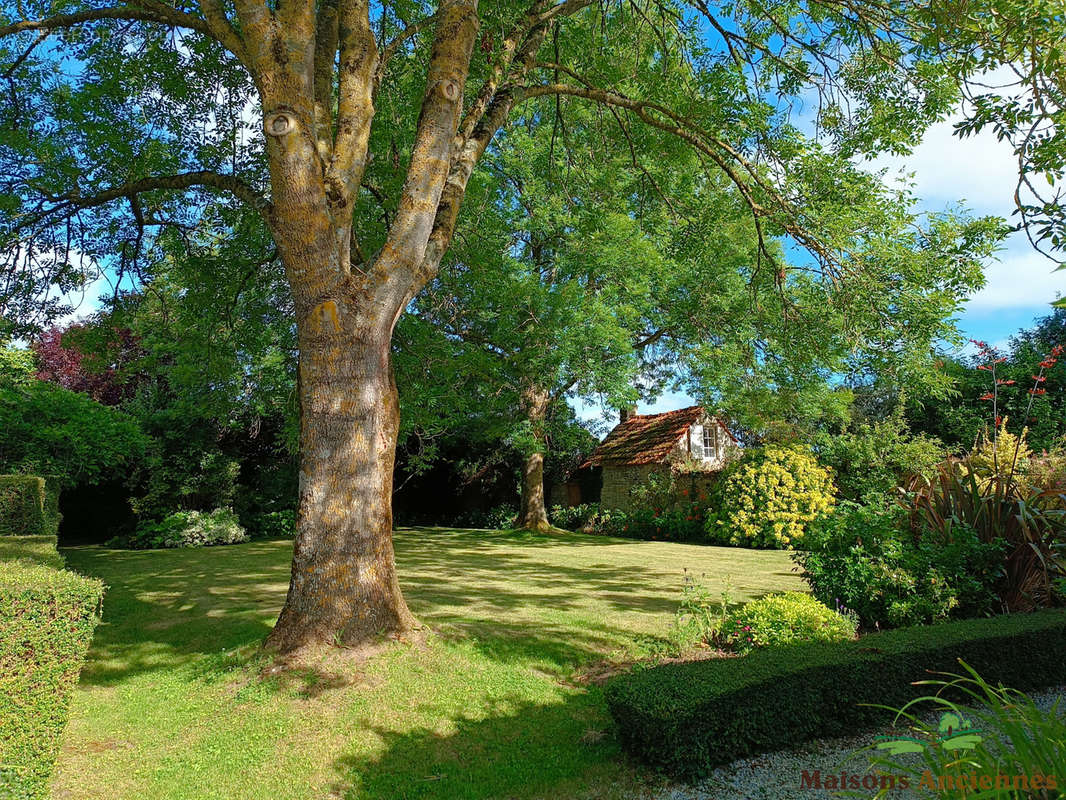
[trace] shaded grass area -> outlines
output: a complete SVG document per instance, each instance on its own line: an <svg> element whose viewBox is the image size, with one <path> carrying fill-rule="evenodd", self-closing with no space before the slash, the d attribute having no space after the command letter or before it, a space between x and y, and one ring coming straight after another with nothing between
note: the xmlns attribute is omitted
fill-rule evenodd
<svg viewBox="0 0 1066 800"><path fill-rule="evenodd" d="M293 671L272 672L256 650L277 616L287 587L291 542L276 541L190 551L118 551L92 547L65 550L69 566L108 583L104 610L74 704L52 790L55 798L466 798L633 797L647 779L622 761L599 690L575 678L593 663L638 657L664 648L686 568L717 592L729 581L735 600L803 586L784 553L609 539L582 535L410 528L394 536L402 584L413 612L435 632L424 645L395 645L362 665L335 652Z"/></svg>

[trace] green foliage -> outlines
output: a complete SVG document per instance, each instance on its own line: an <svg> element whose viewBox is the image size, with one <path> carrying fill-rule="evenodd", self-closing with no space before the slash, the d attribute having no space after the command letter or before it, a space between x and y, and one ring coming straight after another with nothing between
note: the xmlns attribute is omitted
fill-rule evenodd
<svg viewBox="0 0 1066 800"><path fill-rule="evenodd" d="M858 425L839 434L821 433L815 436L813 446L820 463L832 469L834 481L841 499L859 502L890 496L904 479L913 475L932 475L945 454L943 445L929 436L909 433L903 419L895 414L886 419Z"/></svg>
<svg viewBox="0 0 1066 800"><path fill-rule="evenodd" d="M695 645L705 645L716 641L719 630L727 617L732 600L728 579L718 600L713 599L711 591L701 582L694 579L686 569L681 600L674 619L673 638L682 650Z"/></svg>
<svg viewBox="0 0 1066 800"><path fill-rule="evenodd" d="M44 382L34 380L21 385L0 384L0 469L13 472L55 475L62 486L66 487L81 483L89 483L131 469L144 454L146 439L135 421L121 411L101 405L87 396Z"/></svg>
<svg viewBox="0 0 1066 800"><path fill-rule="evenodd" d="M723 647L742 653L758 648L819 641L831 642L852 640L856 637L857 621L822 604L808 594L796 592L769 595L750 602L729 614L722 623L717 633L717 640Z"/></svg>
<svg viewBox="0 0 1066 800"><path fill-rule="evenodd" d="M618 677L607 686L605 696L623 747L640 760L684 778L701 775L717 765L754 753L776 750L819 737L850 735L893 718L885 706L902 705L920 694L923 687L913 685L933 671L952 670L961 657L988 680L1028 690L1066 682L1066 611L1051 610L881 632L854 641L804 644L758 650L741 657L668 664Z"/></svg>
<svg viewBox="0 0 1066 800"><path fill-rule="evenodd" d="M0 536L24 536L57 535L61 516L59 510L59 483L54 479L28 475L0 475Z"/></svg>
<svg viewBox="0 0 1066 800"><path fill-rule="evenodd" d="M906 721L910 728L910 737L926 743L917 762L893 757L887 748L867 748L871 771L912 777L912 785L917 786L924 772L955 778L936 794L942 800L950 800L980 797L990 800L1021 800L1033 797L1056 796L1058 792L1029 791L1028 787L1000 789L975 795L969 784L970 775L1049 776L1057 783L1066 773L1066 717L1061 698L1056 700L1050 709L1043 710L1023 692L990 683L963 660L962 672L920 682L923 686L936 689L935 694L917 698L898 710L895 722ZM965 748L950 747L951 739L944 741L944 722L955 723L950 733L966 735ZM930 713L940 712L940 724L932 724L922 719ZM1053 790L1057 788L1049 783L1046 788Z"/></svg>
<svg viewBox="0 0 1066 800"><path fill-rule="evenodd" d="M26 384L32 382L35 369L34 356L32 350L5 345L0 340L0 385Z"/></svg>
<svg viewBox="0 0 1066 800"><path fill-rule="evenodd" d="M549 511L549 518L555 526L572 531L580 531L591 525L599 510L599 506L592 504L580 504L575 506L553 506Z"/></svg>
<svg viewBox="0 0 1066 800"><path fill-rule="evenodd" d="M817 599L833 607L842 607L855 614L864 628L900 627L940 621L952 617L970 617L988 614L1000 607L997 589L1003 576L1004 546L1000 541L981 541L973 529L961 523L952 527L949 538L927 531L916 537L905 530L905 514L902 508L843 502L830 514L811 527L803 549L792 554Z"/></svg>
<svg viewBox="0 0 1066 800"><path fill-rule="evenodd" d="M261 512L253 516L249 527L253 538L262 539L268 539L291 538L295 536L296 526L296 512L292 510L281 510L283 511Z"/></svg>
<svg viewBox="0 0 1066 800"><path fill-rule="evenodd" d="M47 797L47 782L57 755L71 697L97 623L104 587L100 581L80 576L63 569L53 536L0 539L0 796L29 800Z"/></svg>
<svg viewBox="0 0 1066 800"><path fill-rule="evenodd" d="M1026 427L1028 444L1036 453L1053 447L1066 436L1066 416L1061 412L1066 403L1066 371L1061 363L1046 370L1040 386L1046 393L1033 397L1027 391L1034 385L1033 376L1040 372L1040 365L1056 345L1066 344L1066 309L1059 309L1049 316L1039 319L1032 328L1019 331L1010 341L1010 345L1002 355L1007 360L996 365L996 374L999 379L1014 382L998 386L997 414L1010 420L1015 433ZM917 393L908 396L905 414L912 430L936 437L958 454L970 451L978 440L979 435L994 424L991 401L984 399L992 388L990 372L978 368L988 357L977 354L970 356L944 360L940 370L955 390L949 400L940 400Z"/></svg>
<svg viewBox="0 0 1066 800"><path fill-rule="evenodd" d="M1054 600L1054 581L1066 575L1066 495L1057 490L1029 490L1006 478L982 482L964 463L947 462L932 479L915 478L906 488L908 501L911 505L910 528L915 535L928 530L937 542L954 542L954 531L961 527L971 529L980 543L1003 547L1003 572L997 588L1001 603L1008 610L1027 610L1052 604Z"/></svg>
<svg viewBox="0 0 1066 800"><path fill-rule="evenodd" d="M471 510L460 514L454 524L458 526L478 528L493 530L509 529L513 526L517 517L517 510L509 504L502 504L491 508Z"/></svg>
<svg viewBox="0 0 1066 800"><path fill-rule="evenodd" d="M132 534L111 540L108 546L138 549L179 548L234 544L248 541L249 537L240 523L236 514L229 508L219 508L210 512L190 511L175 512L158 522L141 523Z"/></svg>
<svg viewBox="0 0 1066 800"><path fill-rule="evenodd" d="M748 453L728 474L722 485L719 505L714 516L707 518L706 531L713 541L745 546L787 548L801 545L807 526L832 508L834 488L829 470L821 466L809 452L793 447L770 446Z"/></svg>

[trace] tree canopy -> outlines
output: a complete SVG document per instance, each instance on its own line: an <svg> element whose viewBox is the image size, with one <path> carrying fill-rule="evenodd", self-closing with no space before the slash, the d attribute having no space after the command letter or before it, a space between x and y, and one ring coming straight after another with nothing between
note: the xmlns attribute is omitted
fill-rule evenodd
<svg viewBox="0 0 1066 800"><path fill-rule="evenodd" d="M400 418L389 349L396 322L446 261L474 171L525 115L563 131L572 107L607 110L619 129L683 143L709 179L730 188L754 233L752 273L782 289L800 285L846 344L857 341L846 321L870 319L863 294L906 283L914 253L936 242L960 249L956 273L938 274L935 291L963 283L991 226L970 233L951 220L901 237L893 255L890 239L914 224L852 162L858 156L913 147L926 125L950 112L979 65L970 38L957 42L956 3L743 1L718 5L651 0L598 6L589 0L528 0L481 5L475 0L371 4L365 0L175 0L32 0L2 8L0 54L8 89L0 106L0 249L3 259L0 311L14 331L27 332L62 310L55 294L77 286L86 270L109 269L119 281L149 269L171 235L195 234L206 213L240 206L276 247L288 286L299 354L300 510L290 592L270 644L284 651L329 641L360 642L381 631L402 631L415 625L396 581L390 534L392 470ZM803 327L794 326L793 343L802 348ZM832 288L844 284L852 290L837 298Z"/></svg>

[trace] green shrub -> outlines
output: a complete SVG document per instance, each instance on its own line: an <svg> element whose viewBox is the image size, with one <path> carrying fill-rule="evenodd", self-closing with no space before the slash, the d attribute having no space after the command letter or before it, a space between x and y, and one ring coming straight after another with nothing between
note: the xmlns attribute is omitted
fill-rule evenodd
<svg viewBox="0 0 1066 800"><path fill-rule="evenodd" d="M0 475L0 536L53 536L57 535L61 516L59 512L59 488L56 480L30 475Z"/></svg>
<svg viewBox="0 0 1066 800"><path fill-rule="evenodd" d="M761 647L820 641L844 641L856 638L857 623L854 619L829 608L807 594L798 591L768 595L748 603L726 616L717 633L718 643L726 648L742 653Z"/></svg>
<svg viewBox="0 0 1066 800"><path fill-rule="evenodd" d="M139 461L143 455L147 440L137 423L123 411L100 404L86 395L33 379L26 385L0 383L0 469L9 472L55 476L66 487L78 484L89 484L125 471Z"/></svg>
<svg viewBox="0 0 1066 800"><path fill-rule="evenodd" d="M599 506L591 504L582 504L568 507L560 506L553 506L549 511L548 516L552 524L560 528L575 531L583 529L591 524L599 511Z"/></svg>
<svg viewBox="0 0 1066 800"><path fill-rule="evenodd" d="M458 527L481 528L494 530L507 529L513 527L517 518L517 511L511 506L507 504L502 504L491 508L469 510L455 517L452 524Z"/></svg>
<svg viewBox="0 0 1066 800"><path fill-rule="evenodd" d="M945 446L937 440L922 434L914 435L908 431L904 420L897 415L873 424L863 424L839 434L822 433L815 438L814 448L820 462L833 470L834 482L841 498L858 502L888 497L905 478L915 475L931 476L945 456Z"/></svg>
<svg viewBox="0 0 1066 800"><path fill-rule="evenodd" d="M0 644L0 797L41 798L47 796L47 782L57 754L72 695L99 615L103 584L62 569L62 561L55 549L54 536L9 538L0 541Z"/></svg>
<svg viewBox="0 0 1066 800"><path fill-rule="evenodd" d="M1066 682L1066 611L1047 610L1028 614L1016 614L884 632L845 642L822 642L756 650L746 656L669 664L615 678L606 688L605 696L624 749L643 761L682 777L699 776L715 766L749 754L780 749L818 737L848 735L891 719L892 712L877 706L900 706L925 692L911 683L929 676L928 671L957 671L960 657L980 672L988 681L1030 690Z"/></svg>
<svg viewBox="0 0 1066 800"><path fill-rule="evenodd" d="M210 512L184 511L173 513L159 522L143 523L129 536L112 538L108 546L142 549L196 547L241 543L250 539L232 509L220 508Z"/></svg>
<svg viewBox="0 0 1066 800"><path fill-rule="evenodd" d="M801 544L807 526L832 508L834 488L829 471L820 465L810 453L798 448L773 446L750 453L730 471L720 488L720 504L714 515L707 519L706 530L712 541L750 547L789 548Z"/></svg>
<svg viewBox="0 0 1066 800"><path fill-rule="evenodd" d="M996 589L1003 606L1009 611L1025 611L1055 603L1055 581L1066 576L1066 494L1022 487L1012 479L991 477L982 483L964 462L946 462L932 480L917 478L906 486L906 495L912 510L910 521L911 531L918 536L933 535L941 541L952 541L954 529L961 525L972 529L978 541L1003 547L1002 576Z"/></svg>
<svg viewBox="0 0 1066 800"><path fill-rule="evenodd" d="M250 525L254 537L264 539L291 538L295 536L296 526L296 512L290 509L286 510L258 513L253 516Z"/></svg>
<svg viewBox="0 0 1066 800"><path fill-rule="evenodd" d="M856 614L864 628L898 627L991 614L999 608L996 588L1003 571L1003 544L999 541L981 542L971 527L955 524L946 538L927 530L916 537L904 529L907 514L899 507L867 506L844 501L830 514L811 527L805 542L805 550L792 553L818 601L836 607L843 606Z"/></svg>

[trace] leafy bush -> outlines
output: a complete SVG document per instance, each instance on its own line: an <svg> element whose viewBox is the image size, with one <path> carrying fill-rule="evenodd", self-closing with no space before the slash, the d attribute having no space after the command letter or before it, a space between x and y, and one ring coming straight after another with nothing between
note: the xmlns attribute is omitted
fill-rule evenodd
<svg viewBox="0 0 1066 800"><path fill-rule="evenodd" d="M135 421L116 409L104 406L88 397L45 382L34 380L26 385L0 383L0 468L13 472L55 475L63 486L94 482L120 469L127 469L142 457L147 441Z"/></svg>
<svg viewBox="0 0 1066 800"><path fill-rule="evenodd" d="M561 528L574 531L585 529L595 520L599 510L598 505L588 504L582 504L568 507L555 505L549 510L548 517L552 524Z"/></svg>
<svg viewBox="0 0 1066 800"><path fill-rule="evenodd" d="M883 706L899 706L923 693L914 683L934 671L953 670L961 657L991 682L1029 690L1066 682L1066 611L1044 611L888 631L845 642L822 642L761 649L741 657L668 664L621 676L606 686L605 697L624 749L643 761L683 777L699 776L715 766L754 753L776 750L822 736L850 735L893 718Z"/></svg>
<svg viewBox="0 0 1066 800"><path fill-rule="evenodd" d="M869 750L871 771L911 777L912 785L919 785L924 772L956 778L936 795L944 800L976 797L968 781L970 774L989 775L1052 776L1055 784L1066 776L1066 716L1060 699L1048 710L1043 710L1029 697L1020 691L991 684L963 661L965 673L945 675L951 680L926 680L923 685L937 688L936 694L918 698L897 711L896 720L907 719L911 727L910 741L917 740L925 743L917 760L895 758L884 751ZM957 735L967 736L964 760L959 758L959 750L944 742L945 726ZM1057 791L1046 794L1038 791L1011 791L991 796L1007 798L1057 796ZM939 724L932 725L917 715L930 708L941 711ZM968 719L962 718L959 705L950 698L963 699ZM1056 788L1049 782L1047 789Z"/></svg>
<svg viewBox="0 0 1066 800"><path fill-rule="evenodd" d="M61 517L59 510L59 488L56 480L28 475L0 475L0 536L25 536L56 535Z"/></svg>
<svg viewBox="0 0 1066 800"><path fill-rule="evenodd" d="M182 511L174 513L158 522L143 523L129 536L112 539L108 546L136 549L173 548L211 546L246 542L249 538L232 509L217 509L210 512Z"/></svg>
<svg viewBox="0 0 1066 800"><path fill-rule="evenodd" d="M492 529L493 530L508 529L513 527L517 518L517 512L511 505L503 504L487 509L476 509L465 512L454 518L452 524L457 527Z"/></svg>
<svg viewBox="0 0 1066 800"><path fill-rule="evenodd" d="M814 448L820 462L832 470L835 484L841 498L858 502L871 501L889 496L904 479L914 475L932 475L945 456L944 445L930 436L909 434L903 419L892 417L881 422L860 425L856 428L836 435L825 433L815 439Z"/></svg>
<svg viewBox="0 0 1066 800"><path fill-rule="evenodd" d="M254 538L268 539L291 538L295 536L296 528L296 510L283 510L255 514L252 518L250 527Z"/></svg>
<svg viewBox="0 0 1066 800"><path fill-rule="evenodd" d="M744 546L778 548L794 547L801 543L807 526L832 508L834 491L830 473L808 452L797 448L773 446L750 453L730 471L721 486L721 502L715 514L707 519L706 530L712 541Z"/></svg>
<svg viewBox="0 0 1066 800"><path fill-rule="evenodd" d="M855 638L857 625L855 619L833 610L807 594L798 591L768 595L748 603L725 617L717 633L717 641L724 647L744 654L756 648L819 641L845 641Z"/></svg>
<svg viewBox="0 0 1066 800"><path fill-rule="evenodd" d="M811 527L805 542L806 549L791 555L803 570L815 598L829 606L845 608L855 613L864 628L897 627L933 622L953 617L968 617L989 614L999 607L996 589L1002 574L1003 548L999 541L981 542L972 528L957 524L943 537L922 530L917 537L905 530L906 512L900 507L866 506L845 501Z"/></svg>
<svg viewBox="0 0 1066 800"><path fill-rule="evenodd" d="M915 536L929 531L944 542L954 541L953 531L960 526L971 529L980 543L1003 547L1003 572L996 589L1003 606L1008 610L1028 610L1053 604L1055 597L1055 580L1066 576L1066 495L1054 491L1026 490L1008 477L995 479L983 484L973 472L960 462L945 463L932 480L917 478L908 485L906 494L911 508L910 527Z"/></svg>
<svg viewBox="0 0 1066 800"><path fill-rule="evenodd" d="M64 570L52 536L35 537L9 537L0 541L0 726L0 797L39 798L47 797L47 782L55 761L70 702L98 618L104 586L97 580L86 578Z"/></svg>

